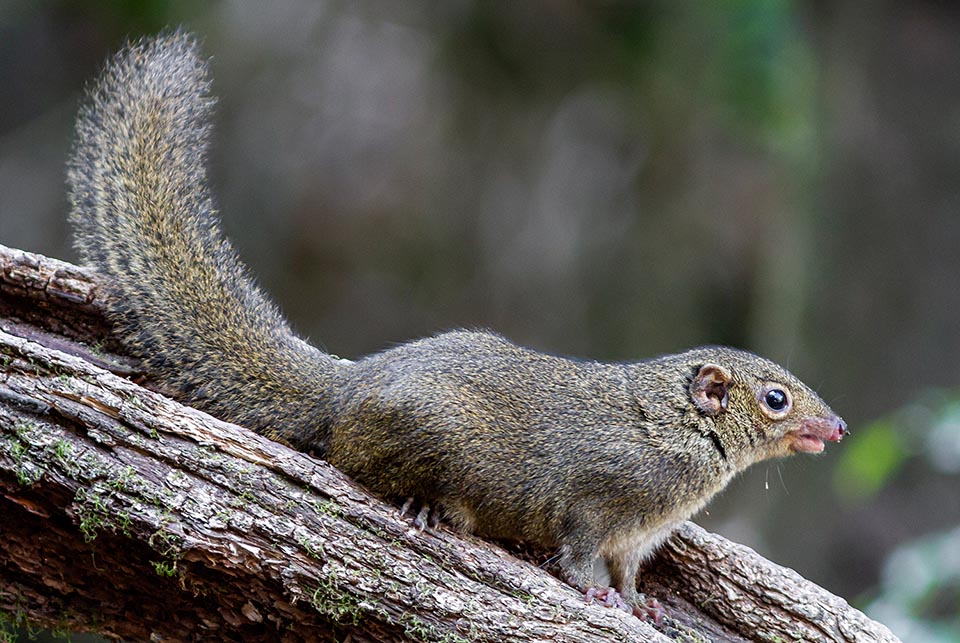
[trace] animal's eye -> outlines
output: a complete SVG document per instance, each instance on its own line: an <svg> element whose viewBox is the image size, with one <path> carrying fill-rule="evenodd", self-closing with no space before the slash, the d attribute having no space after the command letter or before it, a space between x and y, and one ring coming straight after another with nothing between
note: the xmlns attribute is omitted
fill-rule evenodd
<svg viewBox="0 0 960 643"><path fill-rule="evenodd" d="M759 402L761 407L761 411L773 420L779 420L785 417L792 409L792 398L789 390L781 384L770 382L765 384L759 392Z"/></svg>
<svg viewBox="0 0 960 643"><path fill-rule="evenodd" d="M771 389L766 394L764 399L767 406L774 411L782 411L787 405L787 397L784 391L780 389Z"/></svg>

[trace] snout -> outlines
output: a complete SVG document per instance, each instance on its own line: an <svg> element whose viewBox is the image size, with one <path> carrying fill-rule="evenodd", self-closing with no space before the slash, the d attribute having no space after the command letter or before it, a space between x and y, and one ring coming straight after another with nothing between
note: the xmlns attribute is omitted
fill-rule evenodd
<svg viewBox="0 0 960 643"><path fill-rule="evenodd" d="M792 450L796 452L813 453L821 453L825 447L824 441L837 442L850 433L845 422L838 416L832 414L825 417L808 418L801 422L800 426L793 434L794 438L790 445Z"/></svg>

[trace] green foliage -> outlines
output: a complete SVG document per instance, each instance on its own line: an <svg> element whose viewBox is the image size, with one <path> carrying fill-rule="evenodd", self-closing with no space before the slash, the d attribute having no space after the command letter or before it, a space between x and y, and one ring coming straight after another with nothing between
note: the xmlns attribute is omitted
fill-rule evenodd
<svg viewBox="0 0 960 643"><path fill-rule="evenodd" d="M948 398L935 409L934 416L927 434L926 445L926 451L931 464L935 470L945 474L960 474L960 399L954 398Z"/></svg>
<svg viewBox="0 0 960 643"><path fill-rule="evenodd" d="M948 532L921 538L897 548L886 562L879 594L867 607L867 613L890 626L904 641L924 641L928 643L952 643L960 640L960 526Z"/></svg>
<svg viewBox="0 0 960 643"><path fill-rule="evenodd" d="M911 481L934 473L947 476L960 474L960 398L953 392L928 391L915 401L859 431L849 443L835 472L834 483L839 495L851 502L866 502L896 481ZM946 643L960 640L960 526L948 531L922 537L897 547L885 562L881 581L875 597L866 608L868 614L887 625L905 641L923 641L927 643ZM942 498L942 503L956 503L956 495Z"/></svg>
<svg viewBox="0 0 960 643"><path fill-rule="evenodd" d="M834 472L833 485L838 496L849 502L863 502L873 497L892 482L911 464L916 469L950 475L960 473L960 399L955 394L939 391L928 391L915 401L889 415L880 418L862 429L858 429L854 438L846 442Z"/></svg>
<svg viewBox="0 0 960 643"><path fill-rule="evenodd" d="M785 99L787 94L793 94L790 85L802 79L809 67L796 65L805 61L798 35L797 17L792 3L781 0L729 0L713 4L712 18L718 32L717 55L713 62L716 72L713 76L718 95L744 122L774 125L799 105L789 105ZM792 73L786 73L788 68L792 68Z"/></svg>
<svg viewBox="0 0 960 643"><path fill-rule="evenodd" d="M859 501L874 495L897 473L907 456L905 446L900 437L902 433L896 423L889 419L882 419L857 432L856 440L850 440L841 453L841 460L834 470L834 486L838 495L849 501Z"/></svg>
<svg viewBox="0 0 960 643"><path fill-rule="evenodd" d="M82 3L82 14L89 19L94 19L98 25L121 34L129 34L152 33L171 26L171 20L182 21L185 15L192 13L190 3L186 3L181 0L97 0L94 2ZM75 3L61 2L65 10L80 12Z"/></svg>

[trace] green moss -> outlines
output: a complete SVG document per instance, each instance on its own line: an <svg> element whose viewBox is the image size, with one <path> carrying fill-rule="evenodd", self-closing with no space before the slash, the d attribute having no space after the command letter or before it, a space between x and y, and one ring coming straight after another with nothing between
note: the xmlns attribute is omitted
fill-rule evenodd
<svg viewBox="0 0 960 643"><path fill-rule="evenodd" d="M412 639L422 640L437 641L441 643L469 643L470 639L466 638L455 632L443 632L431 625L423 621L415 615L404 613L401 617L400 622L404 629L405 634Z"/></svg>
<svg viewBox="0 0 960 643"><path fill-rule="evenodd" d="M83 535L85 541L89 543L94 541L101 530L106 529L126 535L130 534L132 521L128 513L123 511L118 512L111 508L109 500L116 492L109 484L95 484L87 488L81 488L77 490L73 501L77 504L77 515L79 519L79 528Z"/></svg>
<svg viewBox="0 0 960 643"><path fill-rule="evenodd" d="M177 565L176 561L151 561L151 564L154 568L158 576L165 577L172 577L176 575L177 571Z"/></svg>
<svg viewBox="0 0 960 643"><path fill-rule="evenodd" d="M182 556L183 539L179 536L171 534L162 528L152 534L147 543L158 553L163 557L160 561L150 561L157 575L163 577L175 577L178 572L178 564Z"/></svg>
<svg viewBox="0 0 960 643"><path fill-rule="evenodd" d="M16 471L18 483L22 486L29 486L35 483L42 477L44 470L26 457L32 445L29 438L37 433L37 427L35 423L24 420L19 420L14 424L12 436L8 435L3 436L3 446L17 466Z"/></svg>
<svg viewBox="0 0 960 643"><path fill-rule="evenodd" d="M81 470L80 464L72 457L73 453L73 448L71 444L65 440L61 439L57 439L53 445L49 445L45 447L45 451L52 452L53 457L63 470L72 477L76 477L80 474Z"/></svg>
<svg viewBox="0 0 960 643"><path fill-rule="evenodd" d="M42 476L42 472L38 470L35 470L31 467L18 467L17 472L17 476L18 484L25 487L31 486L39 480Z"/></svg>
<svg viewBox="0 0 960 643"><path fill-rule="evenodd" d="M358 598L348 592L342 590L339 586L337 568L328 565L327 577L312 591L310 600L311 604L317 612L323 615L335 623L357 625L362 617L365 610Z"/></svg>
<svg viewBox="0 0 960 643"><path fill-rule="evenodd" d="M59 461L64 462L71 453L72 449L71 445L62 439L58 439L54 446L54 455Z"/></svg>
<svg viewBox="0 0 960 643"><path fill-rule="evenodd" d="M14 424L14 433L19 440L25 443L28 435L36 430L36 425L32 422L20 419Z"/></svg>
<svg viewBox="0 0 960 643"><path fill-rule="evenodd" d="M18 462L22 460L23 456L27 452L27 447L23 443L18 441L13 443L10 448L10 452L13 459Z"/></svg>
<svg viewBox="0 0 960 643"><path fill-rule="evenodd" d="M516 591L512 593L514 597L528 605L532 604L536 600L535 596L527 592L521 591Z"/></svg>
<svg viewBox="0 0 960 643"><path fill-rule="evenodd" d="M148 543L152 548L163 556L170 559L179 558L182 552L183 538L170 533L161 528L152 534L148 540Z"/></svg>
<svg viewBox="0 0 960 643"><path fill-rule="evenodd" d="M126 536L131 536L131 530L132 522L128 513L126 512L119 512L117 519L117 525L122 534Z"/></svg>
<svg viewBox="0 0 960 643"><path fill-rule="evenodd" d="M134 468L128 465L120 472L111 476L107 483L110 488L116 492L132 492L136 490L139 483L139 479Z"/></svg>
<svg viewBox="0 0 960 643"><path fill-rule="evenodd" d="M305 535L298 536L298 542L304 549L310 557L320 560L324 559L326 555L322 542L315 542Z"/></svg>
<svg viewBox="0 0 960 643"><path fill-rule="evenodd" d="M18 639L17 629L15 625L7 614L0 612L0 643L17 643Z"/></svg>
<svg viewBox="0 0 960 643"><path fill-rule="evenodd" d="M100 529L104 526L105 518L105 510L100 503L100 497L95 497L94 501L89 504L86 502L90 496L85 488L81 488L77 490L74 500L79 506L78 517L79 515L79 528L84 538L85 542L89 543L93 542L96 538Z"/></svg>
<svg viewBox="0 0 960 643"><path fill-rule="evenodd" d="M337 518L342 517L342 511L341 507L331 500L327 500L322 502L314 502L314 508L318 513L328 515Z"/></svg>
<svg viewBox="0 0 960 643"><path fill-rule="evenodd" d="M22 597L18 592L17 603L17 609L13 612L4 612L0 611L0 643L17 643L22 640L20 636L24 631L30 639L34 639L40 630L33 625L27 617L27 612L22 606Z"/></svg>

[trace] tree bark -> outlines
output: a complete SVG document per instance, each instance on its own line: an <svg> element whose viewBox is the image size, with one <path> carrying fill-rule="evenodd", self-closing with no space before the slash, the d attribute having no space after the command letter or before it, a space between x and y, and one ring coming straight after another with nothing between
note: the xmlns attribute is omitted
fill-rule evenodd
<svg viewBox="0 0 960 643"><path fill-rule="evenodd" d="M136 363L120 355L97 299L97 275L76 266L0 246L0 523L0 611L8 621L61 629L94 631L124 640L433 641L898 641L887 629L826 591L744 548L689 523L682 526L641 574L641 589L662 601L668 616L657 628L621 611L585 603L583 596L542 569L493 544L442 527L420 532L393 506L375 498L330 465L178 403L135 383Z"/></svg>

